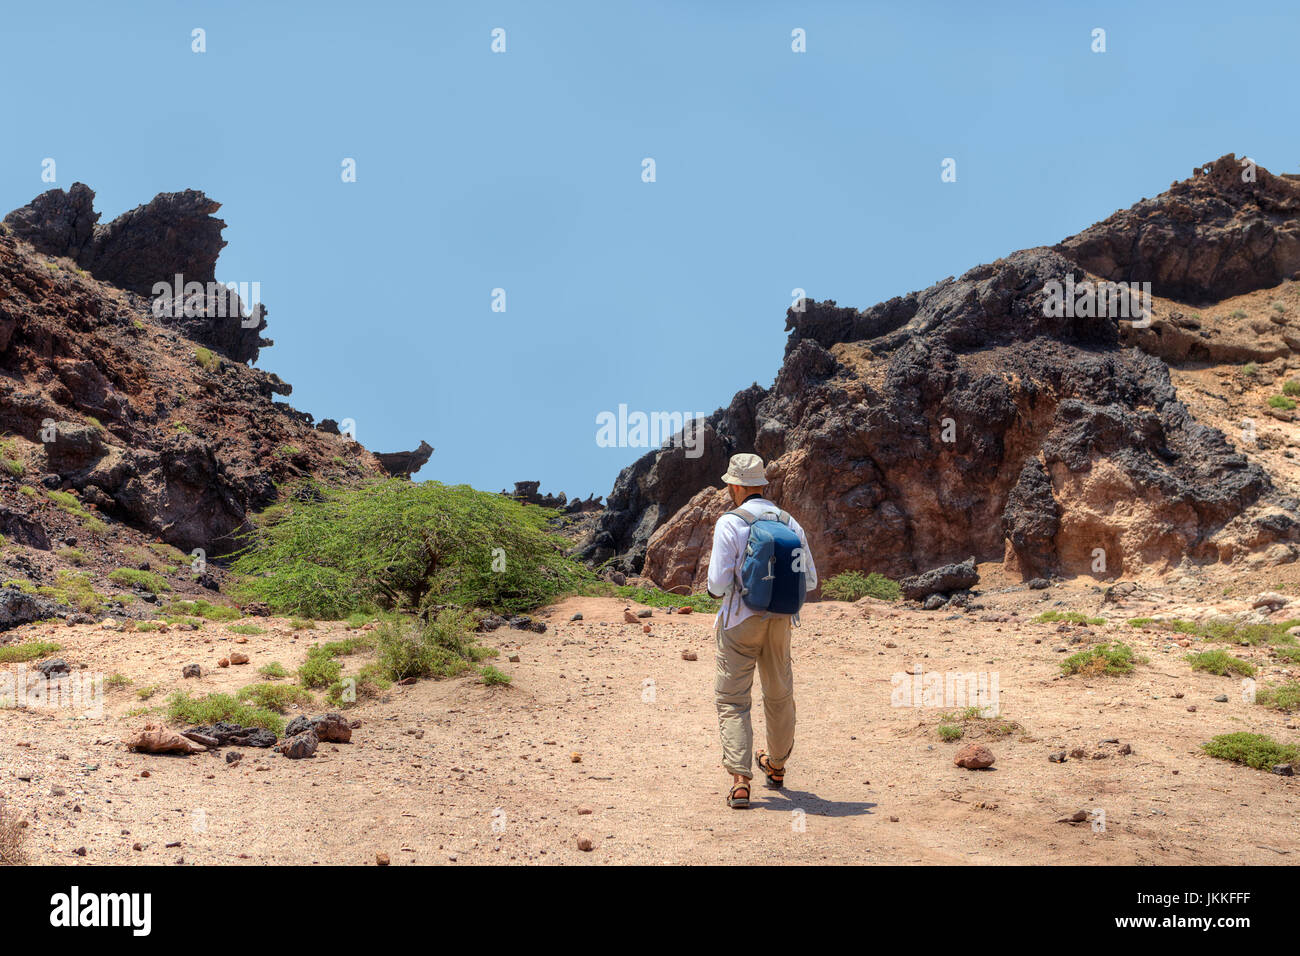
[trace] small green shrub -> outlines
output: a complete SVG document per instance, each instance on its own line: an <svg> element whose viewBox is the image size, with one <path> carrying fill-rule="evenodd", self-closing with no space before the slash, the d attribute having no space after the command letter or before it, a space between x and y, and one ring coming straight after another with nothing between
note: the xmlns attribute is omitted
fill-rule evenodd
<svg viewBox="0 0 1300 956"><path fill-rule="evenodd" d="M849 571L833 576L822 585L822 596L830 600L847 601L852 602L868 596L884 600L893 601L899 600L901 596L900 585L895 581L881 574L873 572L865 576L856 571Z"/></svg>
<svg viewBox="0 0 1300 956"><path fill-rule="evenodd" d="M1204 671L1220 676L1226 676L1231 673L1235 673L1245 676L1252 676L1257 669L1247 661L1230 655L1221 649L1190 654L1186 656L1193 670Z"/></svg>
<svg viewBox="0 0 1300 956"><path fill-rule="evenodd" d="M172 601L169 607L169 612L174 615L187 615L218 622L236 620L243 616L241 611L237 608L226 605L214 604L202 599L194 600L178 600Z"/></svg>
<svg viewBox="0 0 1300 956"><path fill-rule="evenodd" d="M1101 644L1075 654L1065 659L1060 665L1063 673L1068 676L1077 674L1092 675L1104 674L1111 675L1119 675L1131 673L1138 661L1131 647L1120 642L1109 644Z"/></svg>
<svg viewBox="0 0 1300 956"><path fill-rule="evenodd" d="M127 686L133 683L131 679L119 673L115 673L105 678L105 685L109 687L122 687Z"/></svg>
<svg viewBox="0 0 1300 956"><path fill-rule="evenodd" d="M1257 688L1256 693L1255 703L1285 712L1289 712L1300 709L1300 683L1289 681L1284 683Z"/></svg>
<svg viewBox="0 0 1300 956"><path fill-rule="evenodd" d="M70 547L62 550L59 554L62 558L75 566L83 566L89 562L89 559L83 551L77 548Z"/></svg>
<svg viewBox="0 0 1300 956"><path fill-rule="evenodd" d="M341 664L321 648L315 647L310 650L305 660L298 670L299 681L304 687L313 688L327 687L340 679L342 670Z"/></svg>
<svg viewBox="0 0 1300 956"><path fill-rule="evenodd" d="M1283 385L1283 394L1290 396L1295 396L1300 395L1300 379L1292 379L1287 381Z"/></svg>
<svg viewBox="0 0 1300 956"><path fill-rule="evenodd" d="M472 616L466 612L453 609L443 609L433 621L424 623L416 621L385 621L374 632L378 654L379 671L387 680L398 681L414 677L448 677L463 673L476 659L470 629Z"/></svg>
<svg viewBox="0 0 1300 956"><path fill-rule="evenodd" d="M243 687L236 694L237 700L249 702L256 707L283 714L291 705L307 708L315 702L313 696L305 690L290 684L257 683Z"/></svg>
<svg viewBox="0 0 1300 956"><path fill-rule="evenodd" d="M271 679L284 679L289 677L289 673L280 662L274 661L264 665L258 669L259 673Z"/></svg>
<svg viewBox="0 0 1300 956"><path fill-rule="evenodd" d="M88 518L89 514L84 508L76 496L69 492L55 491L46 491L47 497L60 509L79 518Z"/></svg>
<svg viewBox="0 0 1300 956"><path fill-rule="evenodd" d="M941 739L946 742L951 742L961 738L964 734L964 730L959 724L945 723L941 723L938 728L938 734Z"/></svg>
<svg viewBox="0 0 1300 956"><path fill-rule="evenodd" d="M219 366L220 360L210 349L203 347L197 347L194 352L194 356L197 364L205 370L211 370Z"/></svg>
<svg viewBox="0 0 1300 956"><path fill-rule="evenodd" d="M266 633L266 629L254 624L240 624L238 625L231 625L226 629L231 633L248 636L262 635Z"/></svg>
<svg viewBox="0 0 1300 956"><path fill-rule="evenodd" d="M154 594L171 591L171 586L160 576L152 572L129 568L118 568L111 572L108 577L109 581L120 586L136 588Z"/></svg>
<svg viewBox="0 0 1300 956"><path fill-rule="evenodd" d="M512 677L508 675L491 665L485 665L479 669L483 684L490 686L508 685L512 681Z"/></svg>
<svg viewBox="0 0 1300 956"><path fill-rule="evenodd" d="M279 735L283 734L285 723L282 717L274 711L242 702L228 694L216 693L200 698L194 698L184 691L176 691L168 697L167 716L170 721L195 725L210 725L218 721L226 721L245 726L262 727Z"/></svg>
<svg viewBox="0 0 1300 956"><path fill-rule="evenodd" d="M1268 398L1267 403L1270 407L1288 411L1295 410L1298 402L1294 399L1284 395L1275 395Z"/></svg>
<svg viewBox="0 0 1300 956"><path fill-rule="evenodd" d="M26 662L50 656L61 649L61 645L54 642L37 642L0 646L0 663L15 663Z"/></svg>
<svg viewBox="0 0 1300 956"><path fill-rule="evenodd" d="M1300 755L1300 750L1294 745L1280 744L1266 735L1242 732L1215 736L1201 747L1211 757L1243 764L1256 769L1264 769L1283 764L1294 764Z"/></svg>

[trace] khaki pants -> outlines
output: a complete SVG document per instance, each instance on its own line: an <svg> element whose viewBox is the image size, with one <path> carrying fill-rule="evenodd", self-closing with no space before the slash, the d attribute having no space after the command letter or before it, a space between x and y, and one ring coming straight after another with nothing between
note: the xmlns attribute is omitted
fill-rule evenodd
<svg viewBox="0 0 1300 956"><path fill-rule="evenodd" d="M753 736L751 717L751 693L754 669L757 662L763 693L768 753L773 763L782 767L792 751L795 726L795 710L790 646L791 616L757 614L726 630L720 619L714 628L717 645L715 691L725 769L732 773L752 778Z"/></svg>

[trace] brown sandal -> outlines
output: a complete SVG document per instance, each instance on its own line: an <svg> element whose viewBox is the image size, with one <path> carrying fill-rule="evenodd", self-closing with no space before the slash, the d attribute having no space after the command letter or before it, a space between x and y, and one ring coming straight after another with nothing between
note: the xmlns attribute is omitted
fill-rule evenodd
<svg viewBox="0 0 1300 956"><path fill-rule="evenodd" d="M749 809L750 786L748 782L737 783L732 786L727 798L728 805L733 809ZM737 796L737 792L744 790L744 797Z"/></svg>
<svg viewBox="0 0 1300 956"><path fill-rule="evenodd" d="M765 751L759 750L756 756L756 763L765 776L769 787L778 789L783 787L784 775L784 768L775 768L772 764L769 757Z"/></svg>

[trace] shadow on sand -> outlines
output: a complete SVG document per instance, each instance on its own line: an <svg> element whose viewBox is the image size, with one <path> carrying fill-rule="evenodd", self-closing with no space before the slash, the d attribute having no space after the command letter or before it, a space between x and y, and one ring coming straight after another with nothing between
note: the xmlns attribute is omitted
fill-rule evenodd
<svg viewBox="0 0 1300 956"><path fill-rule="evenodd" d="M870 813L877 804L869 802L859 802L849 801L839 802L820 798L810 792L795 790L787 787L780 789L767 789L760 784L755 787L751 802L751 808L764 810L785 811L801 810L810 816L839 817L857 816Z"/></svg>

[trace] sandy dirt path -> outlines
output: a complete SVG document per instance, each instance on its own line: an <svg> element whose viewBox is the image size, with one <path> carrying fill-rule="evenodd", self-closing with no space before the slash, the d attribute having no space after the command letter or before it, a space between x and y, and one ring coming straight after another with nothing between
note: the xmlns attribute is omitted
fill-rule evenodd
<svg viewBox="0 0 1300 956"><path fill-rule="evenodd" d="M295 761L252 748L232 767L219 752L182 758L129 753L118 740L143 721L134 689L158 681L157 703L175 686L195 692L230 691L258 679L254 668L273 659L293 669L313 642L340 637L341 627L295 632L280 620L242 646L253 662L181 682L180 666L195 659L207 668L234 646L221 625L208 623L202 631L123 635L88 626L48 628L72 663L133 678L132 686L111 690L102 720L24 710L0 712L0 795L30 822L28 848L37 863L263 864L305 863L373 864L379 852L402 864L826 863L977 864L1023 863L1290 864L1300 859L1296 780L1208 759L1198 746L1214 734L1249 729L1296 741L1295 718L1241 701L1237 680L1192 672L1166 635L1129 629L1118 610L1105 633L1122 633L1150 661L1130 677L1057 677L1072 630L1027 620L1052 602L1097 603L1088 589L985 595L984 617L828 602L810 606L793 642L799 729L784 791L755 787L753 810L727 809L712 694L712 617L653 614L651 635L622 622L623 602L605 598L573 598L545 611L545 635L503 629L485 638L504 652L496 665L514 677L510 687L486 687L473 677L408 685L347 712L360 722L351 744L323 744L316 759ZM891 706L892 677L920 665L925 672L998 672L1001 715L1021 728L1008 736L946 743L936 733L941 709ZM989 745L998 759L989 771L955 767L953 753L971 741ZM1105 812L1105 827L1055 822L1079 809ZM1076 747L1089 756L1052 764L1047 755ZM753 720L760 745L764 726L757 687ZM1098 742L1112 737L1134 748L1129 756ZM1262 650L1236 647L1233 652L1265 663ZM591 852L578 850L579 834L592 839Z"/></svg>

